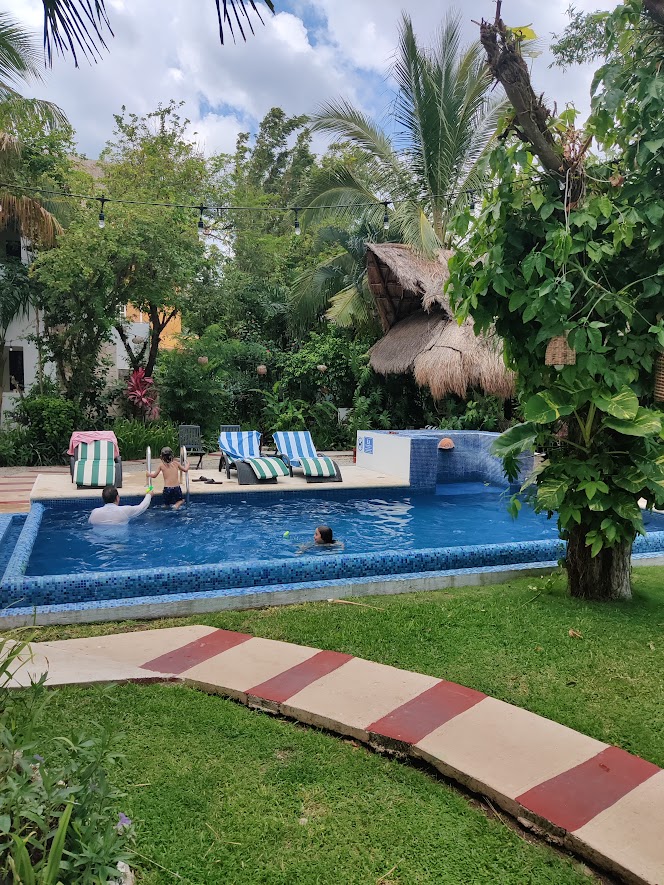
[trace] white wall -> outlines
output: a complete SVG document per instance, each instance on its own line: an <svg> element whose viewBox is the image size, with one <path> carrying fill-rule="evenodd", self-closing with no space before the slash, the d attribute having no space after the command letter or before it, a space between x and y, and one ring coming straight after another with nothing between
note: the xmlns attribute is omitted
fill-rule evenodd
<svg viewBox="0 0 664 885"><path fill-rule="evenodd" d="M356 443L356 463L360 466L378 472L392 475L403 481L410 482L410 457L411 439L406 437L371 431L358 431Z"/></svg>
<svg viewBox="0 0 664 885"><path fill-rule="evenodd" d="M10 345L14 348L23 350L24 374L24 384L26 391L37 381L38 355L36 344L26 339L36 334L36 318L31 309L26 314L13 320L8 329L5 344L5 351L3 355L4 379L2 394L2 424L6 424L6 410L11 410L18 395L9 391L8 353ZM52 372L52 367L46 366L44 371L48 374Z"/></svg>

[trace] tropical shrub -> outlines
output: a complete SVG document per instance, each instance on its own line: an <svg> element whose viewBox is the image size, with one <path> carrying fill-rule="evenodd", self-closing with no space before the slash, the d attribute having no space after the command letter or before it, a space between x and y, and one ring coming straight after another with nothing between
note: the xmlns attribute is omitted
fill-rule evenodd
<svg viewBox="0 0 664 885"><path fill-rule="evenodd" d="M130 860L133 834L130 819L116 810L122 795L109 781L107 772L120 758L114 749L114 739L107 730L100 731L96 736L84 735L57 738L43 744L39 738L39 723L50 698L45 686L45 673L38 681L19 691L8 689L10 677L29 656L29 646L0 639L0 881L44 885L94 885L117 879L117 862Z"/></svg>
<svg viewBox="0 0 664 885"><path fill-rule="evenodd" d="M132 372L128 380L125 394L137 414L145 420L155 421L159 416L159 408L157 404L157 392L152 377L147 376L144 367L139 367Z"/></svg>
<svg viewBox="0 0 664 885"><path fill-rule="evenodd" d="M146 421L136 419L118 418L108 427L115 433L122 458L126 460L140 460L145 458L146 448L150 446L152 453L157 453L164 447L170 447L176 452L178 447L178 429L173 423L166 421Z"/></svg>
<svg viewBox="0 0 664 885"><path fill-rule="evenodd" d="M19 426L27 428L30 447L30 464L48 464L61 463L72 432L79 425L81 418L80 410L73 402L52 394L41 394L34 388L19 400L11 416Z"/></svg>
<svg viewBox="0 0 664 885"><path fill-rule="evenodd" d="M33 464L33 452L28 428L24 427L12 427L0 431L0 467L17 466L27 466Z"/></svg>

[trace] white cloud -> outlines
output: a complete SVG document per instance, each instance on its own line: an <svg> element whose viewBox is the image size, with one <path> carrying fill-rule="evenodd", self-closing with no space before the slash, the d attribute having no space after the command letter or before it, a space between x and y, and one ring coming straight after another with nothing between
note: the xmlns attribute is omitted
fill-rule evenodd
<svg viewBox="0 0 664 885"><path fill-rule="evenodd" d="M278 15L264 14L265 27L254 18L255 35L234 44L228 33L225 46L220 45L214 0L142 0L138 3L110 0L108 10L115 36L107 39L109 50L97 64L74 68L71 57L57 58L43 85L39 84L29 93L57 102L67 113L78 134L80 149L95 157L113 130L113 116L123 105L141 115L172 98L184 102L183 114L190 118L208 152L232 150L238 131L252 129L272 106L281 106L289 114L312 113L322 101L341 95L377 114L388 109L391 91L376 76L385 73L395 50L403 0L276 0ZM587 111L588 70L577 70L564 76L559 69L548 69L548 55L534 63L535 88L542 90L561 107L570 99ZM503 12L515 24L531 23L547 44L551 31L563 30L568 0L508 0ZM430 42L445 13L453 4L410 3L414 25L422 43ZM470 20L494 16L494 0L458 0L469 41L477 38L477 28ZM40 40L43 10L41 0L12 0L12 14L36 31ZM576 7L587 10L615 5L609 0L575 0ZM308 29L305 23L314 20L316 25Z"/></svg>

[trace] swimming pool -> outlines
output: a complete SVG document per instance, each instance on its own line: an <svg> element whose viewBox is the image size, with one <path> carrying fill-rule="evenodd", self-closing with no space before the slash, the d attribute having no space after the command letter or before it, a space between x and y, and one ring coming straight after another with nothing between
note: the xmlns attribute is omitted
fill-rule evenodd
<svg viewBox="0 0 664 885"><path fill-rule="evenodd" d="M0 621L27 624L36 612L38 622L107 619L111 610L118 617L152 617L222 608L293 602L308 598L349 595L371 585L375 592L404 592L427 583L432 589L457 576L491 574L536 566L551 566L564 554L564 545L557 537L555 522L524 510L514 522L505 511L507 489L480 483L448 484L442 494L418 494L402 487L368 491L336 489L291 491L257 491L222 505L214 494L197 496L189 511L169 512L156 508L115 536L97 537L86 521L89 510L73 499L34 503L21 529L0 584ZM296 556L298 546L311 538L316 524L330 522L345 548L332 551L313 549ZM664 515L648 515L649 535L636 541L635 555L664 552ZM387 581L395 589L383 590Z"/></svg>
<svg viewBox="0 0 664 885"><path fill-rule="evenodd" d="M437 494L380 494L332 499L325 492L306 497L281 496L269 503L254 504L251 497L193 504L176 512L156 505L128 526L92 527L88 524L90 507L74 510L46 509L25 575L36 576L214 564L252 560L285 560L300 556L365 554L383 552L405 552L431 548L503 544L521 541L549 540L558 537L555 522L525 507L516 521L506 511L508 491L502 487L481 483L462 483L439 487ZM329 524L342 545L301 549L311 542L316 525Z"/></svg>

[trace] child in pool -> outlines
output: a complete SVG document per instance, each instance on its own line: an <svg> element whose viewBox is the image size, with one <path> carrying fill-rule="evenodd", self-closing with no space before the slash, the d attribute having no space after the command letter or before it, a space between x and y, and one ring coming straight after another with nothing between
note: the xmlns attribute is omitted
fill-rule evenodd
<svg viewBox="0 0 664 885"><path fill-rule="evenodd" d="M184 500L180 484L180 474L189 472L189 464L182 465L179 461L174 460L173 450L169 447L163 447L160 454L161 463L157 470L152 472L146 472L147 477L153 479L162 473L164 482L163 495L163 501L166 506L172 506L177 510L183 505Z"/></svg>
<svg viewBox="0 0 664 885"><path fill-rule="evenodd" d="M344 544L334 539L332 528L322 525L316 528L313 538L313 542L309 542L303 545L297 550L297 554L301 554L317 546L333 548L343 551Z"/></svg>

